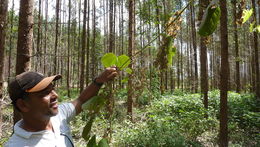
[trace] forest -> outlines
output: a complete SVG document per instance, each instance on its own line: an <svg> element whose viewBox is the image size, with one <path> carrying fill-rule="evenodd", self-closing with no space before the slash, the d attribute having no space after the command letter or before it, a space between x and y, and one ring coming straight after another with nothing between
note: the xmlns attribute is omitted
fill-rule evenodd
<svg viewBox="0 0 260 147"><path fill-rule="evenodd" d="M260 146L260 75L259 71L260 13L260 0L113 0L1 0L0 6L0 147L4 146L13 132L13 125L22 118L11 103L8 92L8 85L15 76L26 71L36 71L48 76L58 74L62 74L62 79L56 82L55 89L59 96L59 103L72 101L107 67L116 66L120 73L114 80L104 84L97 95L86 102L83 106L84 111L70 122L72 136L75 147L185 147L189 146L200 147L245 147L255 147Z"/></svg>

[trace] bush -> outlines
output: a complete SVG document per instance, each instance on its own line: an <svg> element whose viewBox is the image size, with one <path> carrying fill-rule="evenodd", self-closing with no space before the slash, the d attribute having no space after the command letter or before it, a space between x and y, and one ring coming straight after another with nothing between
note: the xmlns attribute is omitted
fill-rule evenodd
<svg viewBox="0 0 260 147"><path fill-rule="evenodd" d="M131 147L147 147L145 146L154 147L164 146L175 147L183 147L188 145L185 141L184 137L180 135L173 124L168 121L158 120L156 121L150 121L147 123L143 122L145 123L134 124L130 122L125 122L124 126L129 126L127 127L122 128L121 132L117 134L121 136L119 136L115 137L118 139L116 144L115 145L115 146L126 147L124 146Z"/></svg>
<svg viewBox="0 0 260 147"><path fill-rule="evenodd" d="M119 130L117 130L115 138L116 142L116 146L192 146L206 146L210 144L213 146L217 145L219 126L219 111L220 97L219 91L213 91L209 92L209 106L208 110L205 110L202 102L202 98L200 94L188 94L178 91L178 96L174 95L166 95L155 99L143 110L138 112L137 116L142 117L141 119L137 117L138 122L134 123L126 122L120 125ZM258 146L260 143L260 137L259 132L260 126L259 104L257 104L253 95L249 94L240 94L232 92L228 92L228 112L229 122L228 122L230 146ZM208 115L208 119L204 117Z"/></svg>

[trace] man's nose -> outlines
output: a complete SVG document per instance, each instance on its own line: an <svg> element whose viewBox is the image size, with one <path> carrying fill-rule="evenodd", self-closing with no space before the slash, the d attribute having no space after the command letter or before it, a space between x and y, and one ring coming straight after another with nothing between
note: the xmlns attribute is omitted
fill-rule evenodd
<svg viewBox="0 0 260 147"><path fill-rule="evenodd" d="M52 98L58 99L56 98L58 98L58 94L53 90L51 92Z"/></svg>

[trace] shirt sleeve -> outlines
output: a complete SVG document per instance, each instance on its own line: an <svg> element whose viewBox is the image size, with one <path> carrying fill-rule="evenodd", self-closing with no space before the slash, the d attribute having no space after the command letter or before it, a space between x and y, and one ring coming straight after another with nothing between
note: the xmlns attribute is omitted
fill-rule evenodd
<svg viewBox="0 0 260 147"><path fill-rule="evenodd" d="M71 103L62 103L64 104L60 104L59 107L59 111L60 119L63 119L61 120L65 119L67 122L68 123L75 117L76 113L75 106Z"/></svg>

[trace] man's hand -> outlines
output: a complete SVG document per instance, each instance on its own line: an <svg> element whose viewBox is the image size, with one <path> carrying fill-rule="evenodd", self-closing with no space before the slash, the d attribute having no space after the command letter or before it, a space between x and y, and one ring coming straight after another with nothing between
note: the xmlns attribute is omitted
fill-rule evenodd
<svg viewBox="0 0 260 147"><path fill-rule="evenodd" d="M116 67L109 67L107 68L106 68L104 72L99 75L96 79L96 82L99 83L104 83L108 81L112 80L118 75L118 71Z"/></svg>
<svg viewBox="0 0 260 147"><path fill-rule="evenodd" d="M116 67L108 67L110 68L106 68L104 72L99 75L99 76L95 78L95 82L92 83L84 90L83 91L78 98L72 101L72 103L75 107L76 111L76 114L79 114L82 110L81 106L89 99L96 95L97 95L98 92L102 85L102 83L104 83L108 81L112 80L118 75L118 71Z"/></svg>

